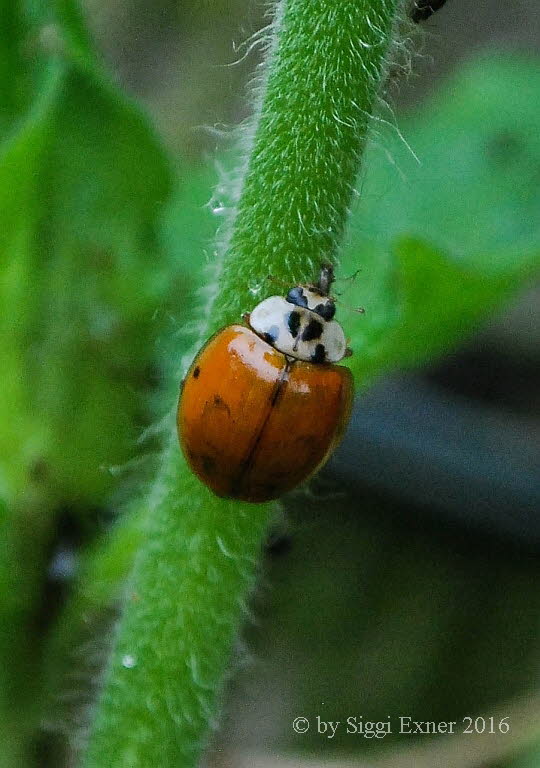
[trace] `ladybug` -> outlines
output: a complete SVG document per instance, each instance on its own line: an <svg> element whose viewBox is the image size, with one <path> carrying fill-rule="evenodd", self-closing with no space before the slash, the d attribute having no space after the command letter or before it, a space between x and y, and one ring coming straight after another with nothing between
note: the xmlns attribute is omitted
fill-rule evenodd
<svg viewBox="0 0 540 768"><path fill-rule="evenodd" d="M270 296L244 316L247 325L235 324L221 329L204 345L193 362L183 382L177 413L177 422L180 444L189 465L196 475L218 496L253 502L264 502L277 498L308 478L324 463L339 440L350 416L354 383L349 369L334 364L349 354L343 329L334 318L336 304L329 294L333 273L331 266L324 264L318 284L294 286L286 296Z"/></svg>

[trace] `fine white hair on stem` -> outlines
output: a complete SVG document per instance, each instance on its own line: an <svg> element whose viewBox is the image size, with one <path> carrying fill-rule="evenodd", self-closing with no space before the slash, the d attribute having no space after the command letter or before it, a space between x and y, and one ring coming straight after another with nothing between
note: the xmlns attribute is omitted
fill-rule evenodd
<svg viewBox="0 0 540 768"><path fill-rule="evenodd" d="M251 115L236 127L229 131L222 129L212 131L217 138L228 140L229 152L236 160L232 168L226 169L223 163L216 161L215 166L218 180L208 204L211 209L215 200L220 201L222 221L215 234L212 263L205 269L207 279L204 290L205 301L199 303L200 311L199 334L194 346L181 360L182 375L185 372L198 348L207 335L210 316L219 291L220 279L224 266L224 258L229 246L236 215L236 207L241 195L243 180L248 166L250 153L254 141L255 131L263 101L265 80L265 64L271 53L271 47L277 37L274 33L279 20L277 10L279 3L269 5L268 15L272 15L272 20L236 48L237 52L245 49L248 56L256 46L263 50L263 58L249 84L250 98L252 109Z"/></svg>
<svg viewBox="0 0 540 768"><path fill-rule="evenodd" d="M397 124L397 120L388 120L375 113L368 116L370 120L381 124L390 128L398 137L410 154L419 165L421 165L421 161L403 135ZM388 109L393 117L395 116L389 105L381 99L381 103Z"/></svg>
<svg viewBox="0 0 540 768"><path fill-rule="evenodd" d="M182 329L183 334L195 340L193 346L183 357L180 366L183 376L196 352L207 336L213 309L217 301L224 271L227 267L225 260L230 244L245 177L248 171L250 154L254 146L255 134L261 113L266 86L267 75L277 41L285 5L283 2L270 2L266 8L270 21L233 48L241 57L227 66L232 66L242 61L256 48L263 50L263 57L248 85L248 100L251 105L250 116L233 129L223 125L208 126L204 129L229 148L225 155L232 159L227 168L222 161L215 161L217 181L211 197L207 204L212 213L220 217L220 222L205 270L205 279L197 294L197 321ZM374 126L381 125L391 127L418 163L418 158L400 131L391 108L379 93L392 67L396 67L401 72L410 70L410 37L403 42L404 35L398 35L393 32L392 45L385 58L381 71L367 72L368 76L377 80L379 87L375 97L378 108L376 113L366 111L357 105L358 114L364 116L368 122L372 139L380 134ZM302 212L297 209L296 216L302 229L306 234L322 232L311 221L308 225ZM368 14L366 18L367 26L378 36L385 37L379 18ZM335 121L351 129L355 127L351 116L342 116L335 109L333 114ZM382 140L381 145L389 161L402 174ZM407 29L416 27L399 17L396 25ZM349 184L351 197L357 195L355 183ZM364 41L356 40L358 48L365 49ZM381 115L385 111L390 114L390 120ZM361 56L360 65L365 66Z"/></svg>
<svg viewBox="0 0 540 768"><path fill-rule="evenodd" d="M267 35L271 32L272 25L269 24L252 34L248 39L237 45L233 42L233 48L234 52L240 54L239 58L238 58L232 62L218 65L222 67L235 67L242 63L249 57L252 52L258 48L264 49Z"/></svg>

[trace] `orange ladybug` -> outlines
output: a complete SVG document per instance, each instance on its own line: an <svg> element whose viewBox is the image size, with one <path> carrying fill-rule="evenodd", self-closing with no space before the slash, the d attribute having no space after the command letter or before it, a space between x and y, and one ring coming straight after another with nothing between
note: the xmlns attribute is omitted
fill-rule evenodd
<svg viewBox="0 0 540 768"><path fill-rule="evenodd" d="M177 412L177 423L181 447L192 470L218 496L254 502L270 501L289 491L312 475L323 464L337 444L349 419L353 395L352 377L348 369L334 364L349 354L342 328L334 319L335 303L328 293L333 277L332 267L324 265L318 285L300 285L291 289L286 297L273 296L263 301L245 318L249 326L231 325L217 332L199 352L184 379Z"/></svg>

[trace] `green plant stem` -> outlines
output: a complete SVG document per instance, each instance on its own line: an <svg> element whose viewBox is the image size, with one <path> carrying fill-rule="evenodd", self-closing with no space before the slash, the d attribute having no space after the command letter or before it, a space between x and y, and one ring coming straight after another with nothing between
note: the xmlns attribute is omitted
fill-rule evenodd
<svg viewBox="0 0 540 768"><path fill-rule="evenodd" d="M220 280L220 294L215 307L213 322L217 327L235 317L253 303L253 285L274 293L277 286L264 284L269 273L291 284L315 280L322 261L332 259L341 241L356 183L375 99L385 73L387 56L400 0L290 0L278 4L274 38L269 45L267 79L255 129L252 150L247 159L234 226Z"/></svg>
<svg viewBox="0 0 540 768"><path fill-rule="evenodd" d="M97 710L85 764L89 768L149 768L188 768L197 764L219 710L220 696L245 608L245 602L254 583L261 547L273 509L271 505L248 505L217 499L188 472L173 436L165 453L163 466L149 503L147 530L127 592L127 599ZM284 280L312 279L319 261L333 256L343 233L373 104L384 70L399 1L395 0L288 0L277 5L260 108L256 117L253 145L246 165L236 215L221 267L219 288L206 331L235 319L253 303L252 280L262 282L269 272Z"/></svg>

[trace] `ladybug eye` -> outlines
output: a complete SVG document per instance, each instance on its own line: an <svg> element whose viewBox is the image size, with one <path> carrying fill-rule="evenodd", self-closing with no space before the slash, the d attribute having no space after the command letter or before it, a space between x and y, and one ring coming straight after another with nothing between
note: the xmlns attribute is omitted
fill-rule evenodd
<svg viewBox="0 0 540 768"><path fill-rule="evenodd" d="M286 301L287 301L298 306L304 307L308 307L308 300L304 293L302 287L296 286L289 291L286 297Z"/></svg>

